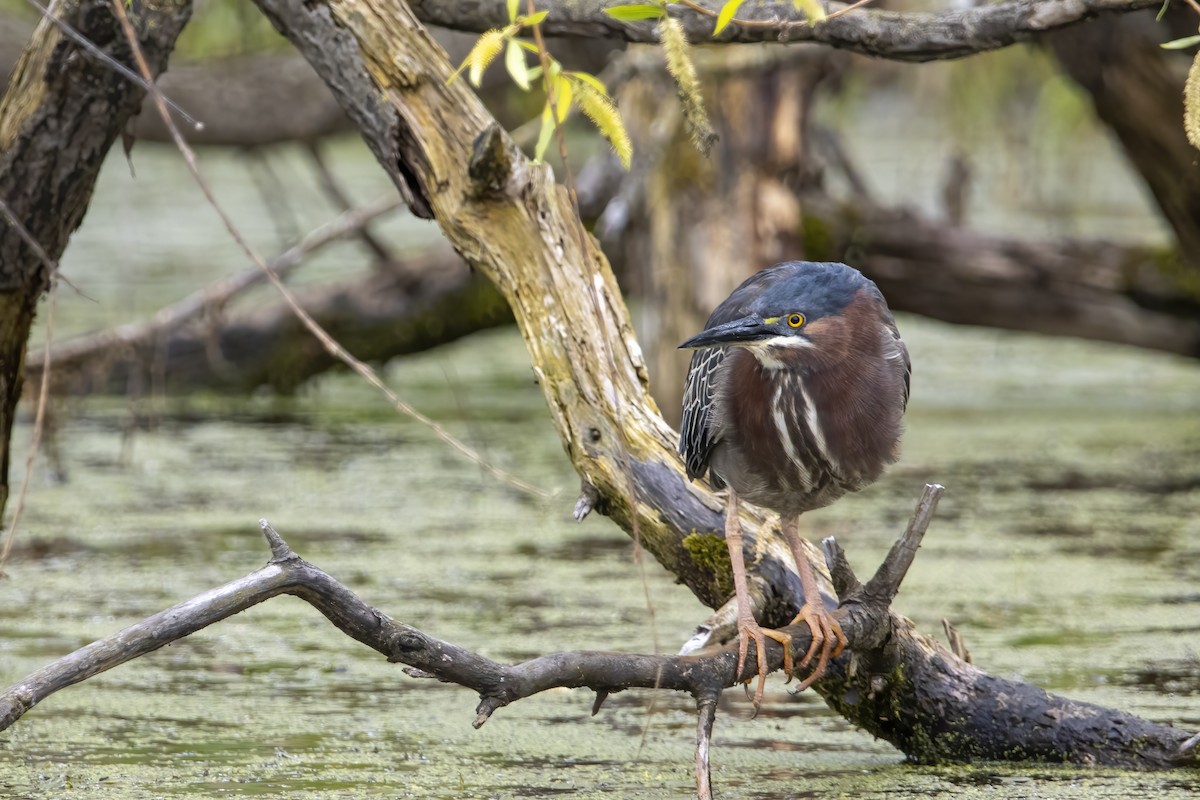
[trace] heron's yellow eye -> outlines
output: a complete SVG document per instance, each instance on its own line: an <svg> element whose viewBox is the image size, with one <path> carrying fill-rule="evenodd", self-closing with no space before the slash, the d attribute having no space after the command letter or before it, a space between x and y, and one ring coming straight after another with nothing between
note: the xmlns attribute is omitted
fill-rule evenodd
<svg viewBox="0 0 1200 800"><path fill-rule="evenodd" d="M787 318L788 325L793 329L801 327L805 323L805 318L802 314L794 313Z"/></svg>

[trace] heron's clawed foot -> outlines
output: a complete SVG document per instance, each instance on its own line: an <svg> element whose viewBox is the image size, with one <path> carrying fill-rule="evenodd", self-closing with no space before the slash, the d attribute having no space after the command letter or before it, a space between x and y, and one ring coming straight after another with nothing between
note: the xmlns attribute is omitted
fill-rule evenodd
<svg viewBox="0 0 1200 800"><path fill-rule="evenodd" d="M754 712L756 716L763 700L768 666L765 649L764 638L770 638L780 643L784 651L784 670L790 681L793 671L793 660L791 650L791 636L780 631L763 628L750 615L739 615L738 628L738 649L737 676L741 675L744 669L750 640L754 640L758 682L753 698Z"/></svg>
<svg viewBox="0 0 1200 800"><path fill-rule="evenodd" d="M823 676L831 659L841 654L846 644L846 637L840 625L822 603L805 603L791 624L795 624L803 620L808 624L811 632L811 643L799 665L803 669L816 658L816 663L811 673L798 684L797 691L801 691L809 687Z"/></svg>

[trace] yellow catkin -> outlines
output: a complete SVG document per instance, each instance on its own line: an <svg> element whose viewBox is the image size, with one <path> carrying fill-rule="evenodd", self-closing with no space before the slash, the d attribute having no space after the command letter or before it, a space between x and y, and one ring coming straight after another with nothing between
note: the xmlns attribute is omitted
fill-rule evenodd
<svg viewBox="0 0 1200 800"><path fill-rule="evenodd" d="M718 137L712 128L705 110L699 82L689 51L685 33L680 22L673 17L663 17L659 24L660 40L664 49L668 70L675 80L690 136L696 148L706 155Z"/></svg>
<svg viewBox="0 0 1200 800"><path fill-rule="evenodd" d="M576 80L575 85L575 100L581 111L591 120L610 143L614 151L626 169L631 166L632 146L618 110L609 97L599 91L584 80Z"/></svg>
<svg viewBox="0 0 1200 800"><path fill-rule="evenodd" d="M1191 144L1200 150L1200 52L1198 52L1193 61L1185 84L1184 95L1184 125L1187 136Z"/></svg>
<svg viewBox="0 0 1200 800"><path fill-rule="evenodd" d="M469 80L476 87L480 86L483 73L494 59L500 54L504 47L505 41L505 32L498 29L493 29L482 34L468 55L466 61L469 65Z"/></svg>

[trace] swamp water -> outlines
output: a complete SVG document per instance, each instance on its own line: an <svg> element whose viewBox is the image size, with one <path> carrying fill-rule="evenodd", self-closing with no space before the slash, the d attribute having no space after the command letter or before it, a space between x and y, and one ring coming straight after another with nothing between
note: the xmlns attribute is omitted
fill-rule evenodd
<svg viewBox="0 0 1200 800"><path fill-rule="evenodd" d="M421 427L393 414L375 393L347 376L325 376L294 398L146 400L141 410L156 420L127 439L128 408L119 400L69 401L58 410L61 484L40 461L8 579L0 584L0 678L6 685L81 645L261 566L269 556L256 521L267 516L295 550L393 617L502 661L566 649L674 650L708 611L651 561L643 585L626 536L601 517L577 525L569 517L578 482L553 433L521 344L512 330L485 334L389 367L386 377L403 396L518 476L559 494L551 501L530 501L465 463ZM903 460L880 484L802 520L807 536L838 535L860 573L872 571L903 526L925 481L948 486L937 518L895 605L931 634L949 617L984 670L1191 729L1200 729L1200 375L1195 364L1117 347L951 327L903 316L899 323L917 364ZM0 737L0 797L94 798L247 797L689 797L695 718L688 697L632 691L611 697L595 719L587 691L552 691L501 710L478 732L470 727L476 699L466 689L413 679L337 631L304 602L284 596L47 699ZM1036 766L912 767L890 746L853 729L811 693L793 697L775 676L757 720L739 690L726 693L714 740L714 779L721 797L1195 797L1200 791L1197 772L1142 774ZM121 161L110 164L94 207L65 261L68 274L99 304L64 292L59 310L59 335L139 316L242 263L167 155L138 148L139 194L132 191ZM270 251L273 234L232 158L211 165L215 183L239 181L251 236ZM295 200L304 225L329 216L308 193ZM323 255L311 274L338 272L348 246ZM391 235L427 242L428 229L398 221ZM17 483L29 433L27 419L17 434ZM367 163L361 195L385 190Z"/></svg>

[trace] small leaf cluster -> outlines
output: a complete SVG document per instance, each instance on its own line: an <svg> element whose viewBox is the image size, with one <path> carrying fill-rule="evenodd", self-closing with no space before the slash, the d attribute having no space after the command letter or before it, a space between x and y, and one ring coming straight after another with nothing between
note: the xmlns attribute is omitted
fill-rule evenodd
<svg viewBox="0 0 1200 800"><path fill-rule="evenodd" d="M546 101L543 108L541 129L535 149L535 159L542 160L556 129L566 118L572 108L578 108L609 142L625 169L631 167L632 145L619 112L603 83L588 72L564 70L557 60L531 43L516 37L525 29L537 27L549 13L542 11L524 16L518 14L519 0L507 0L510 24L504 28L493 29L482 34L450 79L450 83L466 70L471 83L478 88L484 72L503 50L506 69L516 85L524 91L529 91L534 80L544 77L542 65L529 66L526 53L531 53L545 64Z"/></svg>
<svg viewBox="0 0 1200 800"><path fill-rule="evenodd" d="M603 9L608 16L621 22L636 22L646 20L657 20L660 40L663 46L668 70L676 84L689 134L696 148L706 155L717 138L705 110L698 80L683 27L679 20L667 14L667 6L677 0L655 0L652 2L616 5ZM727 0L717 14L713 33L714 37L736 20L735 15L746 0ZM805 14L807 24L823 21L827 16L820 0L793 0L794 6Z"/></svg>
<svg viewBox="0 0 1200 800"><path fill-rule="evenodd" d="M619 21L633 22L651 19L663 19L667 17L665 6L678 0L660 0L651 3L625 4L614 6L604 9L606 14ZM716 21L712 36L716 36L732 22L736 22L735 15L746 0L727 0L716 15ZM811 24L827 19L827 14L820 0L793 0L793 6L804 14L806 23Z"/></svg>

